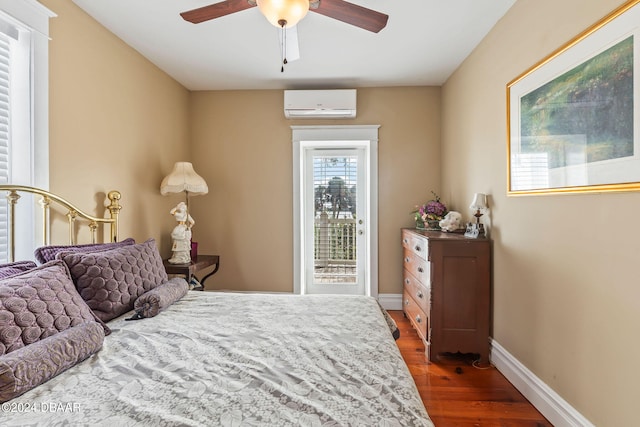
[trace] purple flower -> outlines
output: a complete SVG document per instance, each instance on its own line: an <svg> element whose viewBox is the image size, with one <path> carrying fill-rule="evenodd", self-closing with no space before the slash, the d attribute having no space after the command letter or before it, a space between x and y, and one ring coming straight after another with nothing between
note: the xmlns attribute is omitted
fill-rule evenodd
<svg viewBox="0 0 640 427"><path fill-rule="evenodd" d="M416 206L415 217L416 221L420 221L425 222L431 220L441 220L448 212L446 205L440 201L440 197L436 193L432 192L435 198L420 206Z"/></svg>
<svg viewBox="0 0 640 427"><path fill-rule="evenodd" d="M426 209L427 213L436 215L437 216L442 216L446 213L447 209L445 205L438 201L431 201L426 204Z"/></svg>

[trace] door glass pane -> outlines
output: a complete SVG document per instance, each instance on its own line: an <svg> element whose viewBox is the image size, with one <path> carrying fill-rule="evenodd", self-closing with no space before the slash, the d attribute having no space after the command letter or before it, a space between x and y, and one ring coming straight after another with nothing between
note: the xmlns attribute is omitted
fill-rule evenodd
<svg viewBox="0 0 640 427"><path fill-rule="evenodd" d="M314 218L314 283L353 284L357 282L356 259L357 252L356 241L356 211L357 156L313 156Z"/></svg>

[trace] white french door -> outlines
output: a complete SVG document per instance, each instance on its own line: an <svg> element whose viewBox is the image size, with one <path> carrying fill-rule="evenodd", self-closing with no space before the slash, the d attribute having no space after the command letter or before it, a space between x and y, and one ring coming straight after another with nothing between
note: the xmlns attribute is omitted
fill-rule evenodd
<svg viewBox="0 0 640 427"><path fill-rule="evenodd" d="M361 147L356 149L340 148L305 148L303 201L305 257L304 262L306 293L358 294L364 296L367 264L366 226L365 219L366 182L365 149Z"/></svg>
<svg viewBox="0 0 640 427"><path fill-rule="evenodd" d="M304 294L352 294L377 296L377 126L358 127L346 126L342 127L294 127L294 292ZM372 139L351 139L364 135ZM371 138L375 130L375 138Z"/></svg>

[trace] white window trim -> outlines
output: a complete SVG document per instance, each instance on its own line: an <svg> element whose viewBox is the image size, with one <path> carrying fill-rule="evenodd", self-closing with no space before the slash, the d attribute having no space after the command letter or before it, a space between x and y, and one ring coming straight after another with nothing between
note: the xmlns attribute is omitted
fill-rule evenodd
<svg viewBox="0 0 640 427"><path fill-rule="evenodd" d="M301 270L302 250L302 234L300 217L303 215L301 203L302 164L304 154L301 146L303 141L321 141L326 142L328 146L334 145L330 141L366 141L369 145L369 166L371 186L369 192L368 209L369 215L367 231L370 244L369 258L368 262L369 266L367 294L376 298L378 297L378 189L377 185L378 145L378 133L379 125L346 125L344 126L291 126L293 146L293 218L294 288L294 294L300 294L302 290L302 274L305 273Z"/></svg>
<svg viewBox="0 0 640 427"><path fill-rule="evenodd" d="M19 134L12 136L12 146L15 138L26 143L20 145L20 153L28 167L22 166L19 175L15 169L8 183L32 186L48 190L49 184L49 20L57 15L35 0L0 0L0 14L2 18L18 28L28 36L27 40L29 53L25 57L29 83L24 89L28 102L24 102L24 127L20 126ZM43 230L33 226L42 221L40 211L34 211L34 206L31 200L24 199L16 207L16 214L21 220L15 222L15 232L20 238L15 243L15 259L32 259L33 249L41 243Z"/></svg>
<svg viewBox="0 0 640 427"><path fill-rule="evenodd" d="M0 10L4 16L15 21L19 25L25 26L31 29L32 57L31 70L33 81L33 90L31 94L32 102L31 142L32 152L32 181L29 185L35 186L44 189L49 189L49 78L49 19L57 16L56 14L35 0L0 0Z"/></svg>

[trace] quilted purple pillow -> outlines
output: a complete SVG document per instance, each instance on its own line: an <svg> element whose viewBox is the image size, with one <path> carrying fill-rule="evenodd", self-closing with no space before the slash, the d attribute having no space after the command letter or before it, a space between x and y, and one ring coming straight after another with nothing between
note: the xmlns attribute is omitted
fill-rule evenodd
<svg viewBox="0 0 640 427"><path fill-rule="evenodd" d="M0 355L6 354L82 323L97 321L96 317L85 302L80 296L75 288L65 264L60 261L53 261L26 272L0 280ZM111 331L101 322L100 322L107 334Z"/></svg>
<svg viewBox="0 0 640 427"><path fill-rule="evenodd" d="M25 272L37 267L37 265L32 261L19 261L11 263L0 264L0 278L4 278Z"/></svg>
<svg viewBox="0 0 640 427"><path fill-rule="evenodd" d="M90 252L113 249L117 247L135 244L135 240L131 238L128 238L120 242L102 243L94 244L72 245L46 246L39 247L34 252L35 259L42 264L56 259L56 254L63 252Z"/></svg>
<svg viewBox="0 0 640 427"><path fill-rule="evenodd" d="M104 337L104 329L96 322L86 322L77 325L59 333L0 357L0 402L6 402L45 382L85 359L102 348Z"/></svg>
<svg viewBox="0 0 640 427"><path fill-rule="evenodd" d="M105 322L133 309L134 301L142 294L162 284L168 280L165 269L154 239L149 239L144 243L118 247L107 251L88 253L60 253L59 256L67 265L77 289L82 297L97 316Z"/></svg>

